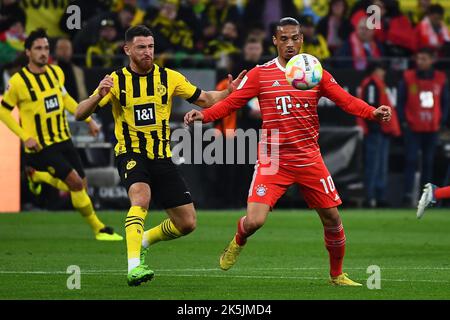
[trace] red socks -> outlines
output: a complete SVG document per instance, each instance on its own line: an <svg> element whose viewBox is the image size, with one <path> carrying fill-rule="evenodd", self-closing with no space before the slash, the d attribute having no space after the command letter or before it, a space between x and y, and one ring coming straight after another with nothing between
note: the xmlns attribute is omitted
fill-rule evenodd
<svg viewBox="0 0 450 320"><path fill-rule="evenodd" d="M345 253L345 243L346 239L342 223L337 226L329 227L324 227L324 232L325 246L329 253L330 263L330 276L335 277L340 275L344 272L342 270L343 260ZM237 232L235 236L236 243L241 246L245 245L247 241L247 237L249 236L244 227L244 222L246 217L244 216L238 220L237 228Z"/></svg>
<svg viewBox="0 0 450 320"><path fill-rule="evenodd" d="M245 245L248 235L244 228L244 223L245 217L246 216L242 217L238 220L237 231L236 236L235 234L236 243L241 246Z"/></svg>
<svg viewBox="0 0 450 320"><path fill-rule="evenodd" d="M331 227L324 227L324 232L325 246L329 253L330 263L330 276L335 277L340 275L343 273L342 270L343 260L345 253L345 235L342 224L342 223L337 226Z"/></svg>
<svg viewBox="0 0 450 320"><path fill-rule="evenodd" d="M435 191L435 196L436 200L438 200L450 198L450 186L446 186L448 187L436 188Z"/></svg>

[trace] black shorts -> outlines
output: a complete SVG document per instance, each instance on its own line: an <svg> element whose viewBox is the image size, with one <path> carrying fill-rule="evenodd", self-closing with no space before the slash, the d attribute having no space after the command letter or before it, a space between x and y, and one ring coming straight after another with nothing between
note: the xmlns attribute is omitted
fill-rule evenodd
<svg viewBox="0 0 450 320"><path fill-rule="evenodd" d="M156 159L152 160L140 154L134 153L125 153L116 157L116 164L122 185L126 188L127 193L132 184L139 182L147 183L151 189L151 195L153 199L165 209L168 209L191 203L192 199L184 180L181 176L176 166L170 158L162 159Z"/></svg>
<svg viewBox="0 0 450 320"><path fill-rule="evenodd" d="M52 175L64 181L72 170L75 169L81 178L85 178L85 173L83 169L81 160L79 155L71 140L71 139L51 145L42 149L40 152L34 153L25 153L25 162L26 166L30 166L39 171L47 171Z"/></svg>

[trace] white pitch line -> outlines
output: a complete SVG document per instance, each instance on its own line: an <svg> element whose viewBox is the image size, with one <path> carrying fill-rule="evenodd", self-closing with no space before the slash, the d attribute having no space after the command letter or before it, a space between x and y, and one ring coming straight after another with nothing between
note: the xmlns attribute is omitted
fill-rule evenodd
<svg viewBox="0 0 450 320"><path fill-rule="evenodd" d="M280 270L281 271L287 270L287 271L291 270L295 271L300 270L327 270L329 269L328 265L323 267L294 267L290 268L284 267L255 268L242 268L236 267L232 269L244 272L274 271ZM396 266L389 267L384 267L380 266L380 270L450 270L450 267L433 267L429 266L423 267L394 267ZM162 272L172 272L195 271L193 272L221 271L221 268L173 268L171 269L155 269L155 271ZM367 267L346 267L343 269L350 270L367 270ZM104 270L104 271L119 272L126 272L126 269L119 269L115 270ZM101 270L81 270L88 272L104 272Z"/></svg>
<svg viewBox="0 0 450 320"><path fill-rule="evenodd" d="M274 271L291 271L314 270L328 270L328 267L294 267L290 268L282 267L256 268L236 268L235 266L234 271L247 272ZM155 272L210 272L221 271L221 268L174 268L170 269L154 269ZM441 270L443 271L450 270L450 267L402 267L380 267L381 270L400 270L404 271L413 270L432 270L436 271ZM24 271L4 270L0 270L0 274L11 274L15 273L34 274L67 274L67 271ZM121 273L128 271L125 269L92 270L91 270L81 269L81 273L87 274L106 273ZM346 267L345 270L367 270L367 267Z"/></svg>
<svg viewBox="0 0 450 320"><path fill-rule="evenodd" d="M309 280L328 280L328 278L316 277L307 277L285 276L257 276L235 275L201 275L179 274L171 274L169 275L162 275L162 276L185 277L199 277L222 278L247 278L252 279L250 278L259 279L288 279ZM406 279L389 279L381 278L381 281L407 282L420 282L443 283L450 283L450 281L442 280L432 280L422 279L418 280ZM361 281L367 281L364 279L354 279Z"/></svg>
<svg viewBox="0 0 450 320"><path fill-rule="evenodd" d="M277 276L249 275L238 275L230 274L224 275L202 274L188 274L160 273L163 270L155 271L159 276L181 277L214 278L233 278L256 279L272 279L276 280L283 279L306 280L328 280L328 278L322 277L291 276L275 275ZM398 279L382 278L381 281L404 282L408 282L412 283L417 282L440 283L450 283L450 281L444 280L418 279ZM0 270L0 274L68 274L64 271L4 271ZM126 274L126 270L119 271L120 270L86 270L81 272L83 275L97 275L101 273L111 275L122 275ZM364 282L366 279L356 279ZM178 269L176 270L186 271L182 269ZM196 269L200 271L205 269ZM213 270L219 270L218 268Z"/></svg>

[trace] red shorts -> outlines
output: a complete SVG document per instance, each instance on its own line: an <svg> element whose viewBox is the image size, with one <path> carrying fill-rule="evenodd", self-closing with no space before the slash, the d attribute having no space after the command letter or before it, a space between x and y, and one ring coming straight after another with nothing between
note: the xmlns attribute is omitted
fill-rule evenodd
<svg viewBox="0 0 450 320"><path fill-rule="evenodd" d="M298 184L306 202L310 208L330 208L338 206L342 203L334 185L332 178L321 157L317 162L312 165L302 167L286 166L280 165L276 174L267 174L269 165L263 165L258 161L256 164L252 182L249 190L249 194L247 202L256 202L266 204L273 208L277 201L286 191L288 187L295 183Z"/></svg>

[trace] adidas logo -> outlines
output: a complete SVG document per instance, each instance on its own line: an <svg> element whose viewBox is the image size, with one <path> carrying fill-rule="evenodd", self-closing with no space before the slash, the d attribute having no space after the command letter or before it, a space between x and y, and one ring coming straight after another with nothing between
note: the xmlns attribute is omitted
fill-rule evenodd
<svg viewBox="0 0 450 320"><path fill-rule="evenodd" d="M339 195L336 194L334 201L336 201L340 199Z"/></svg>
<svg viewBox="0 0 450 320"><path fill-rule="evenodd" d="M276 81L272 84L272 88L273 87L281 86L279 82L277 81Z"/></svg>

